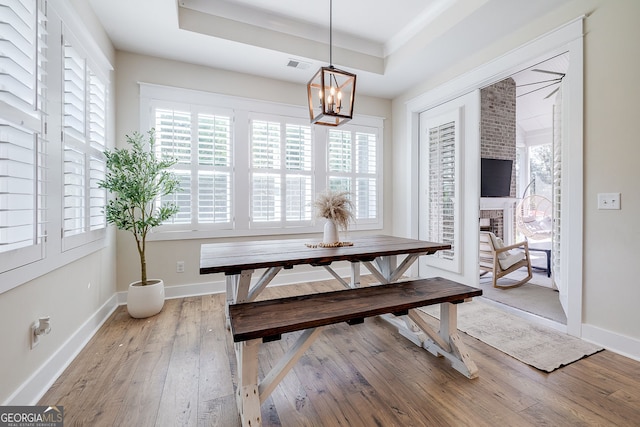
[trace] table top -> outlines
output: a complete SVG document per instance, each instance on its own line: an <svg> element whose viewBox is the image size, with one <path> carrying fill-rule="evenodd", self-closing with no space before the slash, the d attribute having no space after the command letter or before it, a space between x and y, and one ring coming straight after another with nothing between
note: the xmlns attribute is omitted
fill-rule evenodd
<svg viewBox="0 0 640 427"><path fill-rule="evenodd" d="M353 245L333 248L310 247L306 244L317 244L319 240L313 239L263 240L246 242L212 243L201 245L200 268L200 274L224 273L227 275L238 274L245 270L250 270L273 267L291 268L296 265L308 264L315 266L327 265L337 261L348 261L352 262L371 261L380 256L410 254L427 255L443 249L450 249L451 245L385 235L373 235L351 239Z"/></svg>

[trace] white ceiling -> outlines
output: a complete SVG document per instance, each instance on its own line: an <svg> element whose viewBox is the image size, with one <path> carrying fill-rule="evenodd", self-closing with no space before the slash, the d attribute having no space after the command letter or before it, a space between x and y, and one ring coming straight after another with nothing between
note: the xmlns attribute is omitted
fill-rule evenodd
<svg viewBox="0 0 640 427"><path fill-rule="evenodd" d="M544 129L549 130L552 126L553 106L556 100L558 88L569 67L569 55L565 53L545 60L511 76L516 81L516 113L517 123L521 130L526 133Z"/></svg>
<svg viewBox="0 0 640 427"><path fill-rule="evenodd" d="M306 84L319 67L329 63L329 0L88 0L117 49L298 83ZM334 0L333 5L333 63L336 67L356 73L358 93L392 99L445 67L455 63L570 0ZM302 63L302 67L294 68L286 65L292 60Z"/></svg>

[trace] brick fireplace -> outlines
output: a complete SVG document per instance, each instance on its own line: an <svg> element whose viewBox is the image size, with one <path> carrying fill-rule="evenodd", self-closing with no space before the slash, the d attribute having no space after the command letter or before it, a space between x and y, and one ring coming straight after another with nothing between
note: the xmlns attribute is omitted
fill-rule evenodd
<svg viewBox="0 0 640 427"><path fill-rule="evenodd" d="M511 77L481 90L481 157L506 160L513 160L513 166L510 193L510 198L482 198L480 202L480 219L489 219L489 229L508 243L514 243L515 229L516 179L515 169L516 149L516 83Z"/></svg>

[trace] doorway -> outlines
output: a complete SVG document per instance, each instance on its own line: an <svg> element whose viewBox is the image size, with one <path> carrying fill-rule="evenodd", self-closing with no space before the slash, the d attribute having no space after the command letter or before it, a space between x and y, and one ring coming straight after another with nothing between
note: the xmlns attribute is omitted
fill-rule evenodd
<svg viewBox="0 0 640 427"><path fill-rule="evenodd" d="M493 185L485 185L485 178L490 176L492 184L498 174L484 169L495 169L496 162L512 164L510 174L505 175L511 182L505 185L506 192L499 200L481 197L481 227L503 239L507 245L527 241L533 270L533 277L520 288L496 289L492 287L491 272L480 277L479 284L489 299L566 326L567 320L553 273L562 250L555 218L560 216L562 196L560 191L562 175L561 149L562 109L562 86L569 67L569 55L565 52L535 64L481 90L481 127L482 187L494 191ZM524 267L497 281L499 285L506 287L526 278L529 271Z"/></svg>
<svg viewBox="0 0 640 427"><path fill-rule="evenodd" d="M420 212L419 151L419 133L420 114L458 97L506 78L550 58L566 52L570 58L567 76L563 80L563 116L561 160L565 168L560 190L563 196L561 210L556 218L560 225L558 237L562 243L562 256L556 260L556 284L559 289L561 302L567 313L567 326L561 330L580 338L582 326L583 196L583 19L577 19L510 52L414 98L405 103L409 137L408 160L412 166L411 170L410 195L408 202L411 214L410 221L411 235L418 237ZM464 233L463 245L470 245L476 248L473 261L478 264L479 233ZM465 225L472 224L478 230L479 205L475 216L462 219ZM476 178L478 187L480 178L479 172ZM419 274L424 274L421 267ZM479 155L476 161L480 163Z"/></svg>

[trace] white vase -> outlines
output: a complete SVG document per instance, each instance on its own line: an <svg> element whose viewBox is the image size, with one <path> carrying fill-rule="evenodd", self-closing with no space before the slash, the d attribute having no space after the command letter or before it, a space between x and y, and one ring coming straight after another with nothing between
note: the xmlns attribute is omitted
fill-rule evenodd
<svg viewBox="0 0 640 427"><path fill-rule="evenodd" d="M339 242L339 235L337 227L333 220L327 220L324 226L323 239L323 244L334 244Z"/></svg>
<svg viewBox="0 0 640 427"><path fill-rule="evenodd" d="M162 280L153 279L155 280L148 280L149 284L142 286L140 281L129 284L127 298L127 309L131 317L138 318L144 318L156 315L162 310L164 304L165 296L164 284Z"/></svg>

